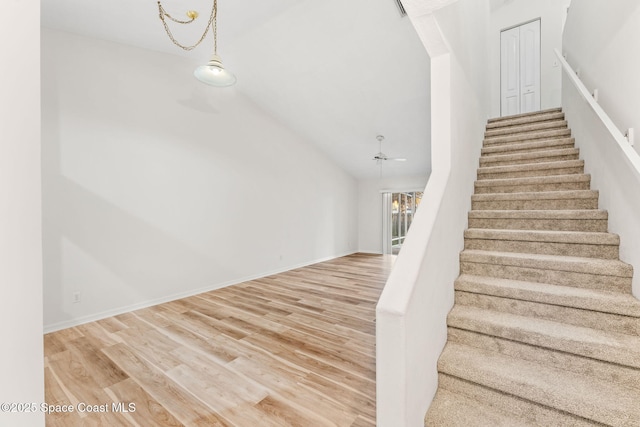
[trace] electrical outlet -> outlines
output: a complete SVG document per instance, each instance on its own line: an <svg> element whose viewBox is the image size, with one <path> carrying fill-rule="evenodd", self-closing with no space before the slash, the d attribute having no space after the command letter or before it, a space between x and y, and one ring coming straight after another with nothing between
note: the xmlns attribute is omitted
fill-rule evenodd
<svg viewBox="0 0 640 427"><path fill-rule="evenodd" d="M81 301L81 292L79 291L75 291L73 294L73 303L80 303Z"/></svg>

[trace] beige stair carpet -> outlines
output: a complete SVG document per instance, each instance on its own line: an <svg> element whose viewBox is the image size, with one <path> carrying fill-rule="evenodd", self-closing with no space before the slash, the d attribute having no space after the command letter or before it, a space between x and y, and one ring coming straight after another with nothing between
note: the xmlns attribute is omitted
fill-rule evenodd
<svg viewBox="0 0 640 427"><path fill-rule="evenodd" d="M608 232L608 212L598 209L599 192L590 189L590 181L561 109L489 120L485 134L463 251L460 255L461 273L455 284L455 305L448 317L448 341L438 363L439 385L435 398L425 417L425 426L640 426L640 302L631 295L632 267L619 259L619 237Z"/></svg>

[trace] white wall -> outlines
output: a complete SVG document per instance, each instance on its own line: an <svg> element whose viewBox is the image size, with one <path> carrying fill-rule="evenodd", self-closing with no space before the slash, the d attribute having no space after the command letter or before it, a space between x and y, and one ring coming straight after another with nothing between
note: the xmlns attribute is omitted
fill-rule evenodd
<svg viewBox="0 0 640 427"><path fill-rule="evenodd" d="M640 38L637 33L640 26L640 3L636 0L618 0L614 2L605 2L597 0L580 0L572 4L567 23L562 52L567 55L567 59L590 91L598 89L599 95L598 102L617 126L624 134L628 128L634 128L637 134L635 149L640 152L640 77Z"/></svg>
<svg viewBox="0 0 640 427"><path fill-rule="evenodd" d="M270 117L233 88L217 89L202 85L191 76L191 64L178 57L43 29L42 59L47 71L43 76L44 292L44 320L47 329L53 329L286 269L354 252L357 248L357 182L309 144ZM80 292L81 303L72 303L74 292Z"/></svg>
<svg viewBox="0 0 640 427"><path fill-rule="evenodd" d="M491 73L491 117L500 117L500 32L505 29L540 18L541 22L541 110L561 106L561 70L557 63L554 50L562 45L562 26L571 0L512 0L495 9L491 14L490 32L489 36Z"/></svg>
<svg viewBox="0 0 640 427"><path fill-rule="evenodd" d="M437 388L437 362L447 338L446 317L454 302L453 282L459 274L459 254L463 246L463 236L481 148L482 134L489 112L488 42L489 0L462 0L431 14L424 2L404 4L431 58L432 130L432 157L433 168L419 209L377 306L377 422L379 426L420 426Z"/></svg>
<svg viewBox="0 0 640 427"><path fill-rule="evenodd" d="M0 353L0 403L39 403L44 401L44 378L42 332L41 190L40 183L40 86L39 29L40 1L4 2L0 19L0 51L2 55L0 67L0 335L3 344ZM0 410L0 426L44 426L43 413L8 413Z"/></svg>
<svg viewBox="0 0 640 427"><path fill-rule="evenodd" d="M595 0L580 0L572 4L565 31L563 50L569 63L579 74L589 93L599 88L599 105L623 134L628 127L640 128L640 60L637 54L628 53L640 51L640 39L636 36L640 25L640 4L635 0L624 0L606 3ZM637 225L640 211L640 179L638 149L638 142L633 150L621 136L621 143L617 142L565 75L563 86L563 107L585 164L585 170L592 175L592 188L600 190L599 206L609 211L609 231L620 235L620 259L634 265L633 294L640 299L640 230Z"/></svg>
<svg viewBox="0 0 640 427"><path fill-rule="evenodd" d="M423 191L428 180L428 176L406 176L404 177L384 177L376 179L363 179L358 182L358 230L359 252L381 254L383 250L382 235L382 192L417 191Z"/></svg>

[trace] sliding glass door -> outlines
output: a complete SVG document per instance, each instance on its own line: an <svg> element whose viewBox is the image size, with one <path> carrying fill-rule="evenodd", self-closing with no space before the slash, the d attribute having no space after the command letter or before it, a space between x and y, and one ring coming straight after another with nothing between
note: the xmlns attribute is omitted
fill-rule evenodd
<svg viewBox="0 0 640 427"><path fill-rule="evenodd" d="M383 229L385 234L383 244L385 253L390 253L397 254L402 246L412 222L416 211L422 198L422 192L416 191L411 192L406 192L390 193L384 194L385 215L383 215L385 222Z"/></svg>

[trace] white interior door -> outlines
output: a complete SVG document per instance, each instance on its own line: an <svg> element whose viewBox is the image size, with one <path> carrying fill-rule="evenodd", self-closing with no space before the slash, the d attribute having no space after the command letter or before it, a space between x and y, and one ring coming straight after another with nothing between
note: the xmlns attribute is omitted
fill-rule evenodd
<svg viewBox="0 0 640 427"><path fill-rule="evenodd" d="M520 113L520 28L516 27L502 32L501 36L501 112L502 116L506 116Z"/></svg>
<svg viewBox="0 0 640 427"><path fill-rule="evenodd" d="M501 32L501 112L502 116L538 111L540 107L540 19Z"/></svg>

